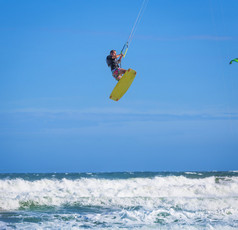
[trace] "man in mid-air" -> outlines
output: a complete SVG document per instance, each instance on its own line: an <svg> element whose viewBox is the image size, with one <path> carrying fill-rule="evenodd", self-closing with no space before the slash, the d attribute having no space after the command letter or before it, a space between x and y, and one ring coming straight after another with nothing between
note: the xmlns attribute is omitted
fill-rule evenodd
<svg viewBox="0 0 238 230"><path fill-rule="evenodd" d="M119 68L119 64L121 61L121 57L122 59L123 54L121 54L117 55L115 50L111 50L110 53L111 54L107 56L106 60L109 67L111 67L112 75L118 82L122 77L122 76L126 71L125 69Z"/></svg>

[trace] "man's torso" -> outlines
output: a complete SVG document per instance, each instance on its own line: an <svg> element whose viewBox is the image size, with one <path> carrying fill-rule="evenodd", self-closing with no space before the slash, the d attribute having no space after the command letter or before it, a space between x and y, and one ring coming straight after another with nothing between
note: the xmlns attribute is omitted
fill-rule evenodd
<svg viewBox="0 0 238 230"><path fill-rule="evenodd" d="M119 68L118 60L115 58L114 60L111 55L108 55L107 58L107 63L111 68L111 70L113 70L117 68Z"/></svg>

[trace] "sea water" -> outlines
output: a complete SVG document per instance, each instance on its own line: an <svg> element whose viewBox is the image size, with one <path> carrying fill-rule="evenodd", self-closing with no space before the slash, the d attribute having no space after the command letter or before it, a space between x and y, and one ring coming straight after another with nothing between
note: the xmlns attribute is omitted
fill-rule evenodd
<svg viewBox="0 0 238 230"><path fill-rule="evenodd" d="M128 172L116 173L63 173L41 174L0 174L0 229L116 229L223 229L238 229L238 172L231 172L152 172L138 172L132 173Z"/></svg>

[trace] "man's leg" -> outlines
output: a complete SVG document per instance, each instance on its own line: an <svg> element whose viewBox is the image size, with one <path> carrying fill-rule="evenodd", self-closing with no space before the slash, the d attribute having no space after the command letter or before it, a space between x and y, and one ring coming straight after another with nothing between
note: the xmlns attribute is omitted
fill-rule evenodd
<svg viewBox="0 0 238 230"><path fill-rule="evenodd" d="M119 74L117 78L118 81L121 79L123 74L125 74L126 70L121 68L119 70Z"/></svg>
<svg viewBox="0 0 238 230"><path fill-rule="evenodd" d="M119 75L116 79L119 81L122 77L122 75Z"/></svg>
<svg viewBox="0 0 238 230"><path fill-rule="evenodd" d="M120 75L121 75L125 74L126 70L121 68L120 69Z"/></svg>

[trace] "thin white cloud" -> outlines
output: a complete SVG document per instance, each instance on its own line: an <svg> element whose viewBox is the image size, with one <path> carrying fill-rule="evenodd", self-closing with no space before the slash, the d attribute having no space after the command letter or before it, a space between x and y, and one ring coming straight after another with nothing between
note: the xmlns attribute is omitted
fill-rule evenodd
<svg viewBox="0 0 238 230"><path fill-rule="evenodd" d="M238 111L234 110L228 110L230 111L219 109L221 110L213 109L189 110L184 110L179 109L175 110L167 109L155 109L151 108L146 110L120 107L89 107L91 108L77 109L60 109L38 108L25 108L13 110L6 111L2 111L1 114L13 114L17 115L17 114L21 115L25 114L29 116L41 116L48 117L46 116L53 117L51 116L57 117L87 119L94 119L97 117L114 117L115 119L119 116L143 118L147 117L170 118L177 118L192 119L190 118L199 119L225 119L229 118L234 119L238 119Z"/></svg>
<svg viewBox="0 0 238 230"><path fill-rule="evenodd" d="M166 36L146 35L140 34L138 34L133 37L136 39L144 40L159 41L175 41L192 40L223 41L238 40L238 36L223 36L204 34L206 35L199 35L179 36L169 36L171 37ZM37 30L46 32L57 33L62 33L81 34L95 36L106 36L118 38L119 37L125 37L128 35L125 33L123 34L121 33L109 31L86 30L82 30L69 28L51 28L46 27L42 28L38 28L34 30ZM21 28L13 27L2 27L1 26L0 31L16 31L21 30Z"/></svg>
<svg viewBox="0 0 238 230"><path fill-rule="evenodd" d="M91 108L79 109L60 109L38 108L28 108L2 112L0 112L0 124L2 128L0 131L0 136L15 135L38 135L42 136L49 135L64 135L68 136L73 135L77 135L84 137L88 135L93 136L109 135L113 136L116 130L117 134L122 136L127 135L131 135L133 136L138 134L155 135L163 137L165 135L180 135L181 130L186 130L187 133L191 132L191 129L194 129L194 136L199 128L202 124L203 128L207 126L221 127L226 130L230 127L237 127L238 117L238 112L234 111L227 113L227 111L203 110L176 110L148 109L144 111L140 109L113 107L89 107Z"/></svg>
<svg viewBox="0 0 238 230"><path fill-rule="evenodd" d="M198 35L184 36L180 36L168 37L164 36L142 35L138 35L136 36L138 39L147 40L164 41L175 41L192 40L199 40L216 41L225 41L234 40L238 40L238 37L230 36L225 36L207 35Z"/></svg>

